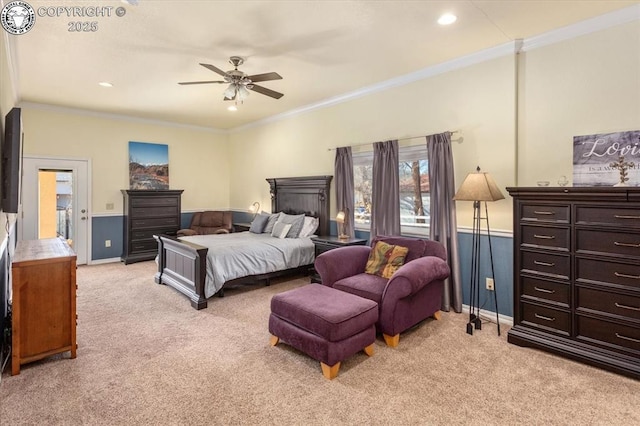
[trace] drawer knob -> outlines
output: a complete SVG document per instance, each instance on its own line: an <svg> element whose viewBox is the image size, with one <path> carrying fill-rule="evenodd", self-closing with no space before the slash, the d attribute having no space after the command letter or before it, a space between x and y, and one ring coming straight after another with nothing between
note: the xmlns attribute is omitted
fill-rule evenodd
<svg viewBox="0 0 640 426"><path fill-rule="evenodd" d="M542 266L552 267L555 266L555 263L544 262L540 261L534 261L534 264Z"/></svg>
<svg viewBox="0 0 640 426"><path fill-rule="evenodd" d="M615 334L616 336L617 337L621 339L630 341L638 343L640 343L640 339L638 339L622 335L616 332Z"/></svg>
<svg viewBox="0 0 640 426"><path fill-rule="evenodd" d="M615 301L614 305L619 308L631 310L636 311L640 311L640 307L636 307L627 305L620 304L616 302Z"/></svg>
<svg viewBox="0 0 640 426"><path fill-rule="evenodd" d="M636 275L632 275L615 272L614 271L614 275L617 277L627 278L636 279L640 279L640 276Z"/></svg>
<svg viewBox="0 0 640 426"><path fill-rule="evenodd" d="M534 211L534 214L543 215L555 215L555 212L549 211Z"/></svg>
<svg viewBox="0 0 640 426"><path fill-rule="evenodd" d="M619 242L615 241L614 244L616 246L629 247L636 248L640 248L640 243L636 244L632 243L627 243Z"/></svg>
<svg viewBox="0 0 640 426"><path fill-rule="evenodd" d="M618 214L614 215L614 218L621 219L640 219L640 216L636 215L616 215Z"/></svg>
<svg viewBox="0 0 640 426"><path fill-rule="evenodd" d="M534 238L541 239L551 240L555 239L555 236L546 235L542 235L534 234Z"/></svg>
<svg viewBox="0 0 640 426"><path fill-rule="evenodd" d="M534 313L534 315L536 318L544 320L553 322L554 320L555 322L555 318L551 317L549 317L537 314L538 313Z"/></svg>
<svg viewBox="0 0 640 426"><path fill-rule="evenodd" d="M534 285L534 289L537 291L545 293L551 294L555 293L555 290L551 290L542 288L535 286Z"/></svg>

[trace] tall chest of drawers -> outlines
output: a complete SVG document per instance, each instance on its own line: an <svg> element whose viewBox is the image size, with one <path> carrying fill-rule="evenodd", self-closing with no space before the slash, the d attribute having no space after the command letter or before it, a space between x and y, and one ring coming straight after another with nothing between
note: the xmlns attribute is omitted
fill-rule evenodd
<svg viewBox="0 0 640 426"><path fill-rule="evenodd" d="M597 188L513 188L506 188L514 200L514 325L508 334L508 341L521 346L535 347L636 378L640 378L640 188L631 187Z"/></svg>
<svg viewBox="0 0 640 426"><path fill-rule="evenodd" d="M181 195L184 190L122 190L124 201L124 224L123 253L121 259L125 264L154 259L158 252L157 243L152 235L162 234L175 235L180 227L181 203Z"/></svg>

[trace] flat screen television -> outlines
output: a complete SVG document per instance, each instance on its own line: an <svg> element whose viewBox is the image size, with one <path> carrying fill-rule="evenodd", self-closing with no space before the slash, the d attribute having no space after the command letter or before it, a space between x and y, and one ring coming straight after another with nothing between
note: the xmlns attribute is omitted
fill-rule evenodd
<svg viewBox="0 0 640 426"><path fill-rule="evenodd" d="M23 137L21 117L21 108L14 108L5 116L4 137L0 148L1 154L1 168L0 172L1 178L0 186L1 194L0 205L3 211L7 213L18 213L21 199L22 141Z"/></svg>

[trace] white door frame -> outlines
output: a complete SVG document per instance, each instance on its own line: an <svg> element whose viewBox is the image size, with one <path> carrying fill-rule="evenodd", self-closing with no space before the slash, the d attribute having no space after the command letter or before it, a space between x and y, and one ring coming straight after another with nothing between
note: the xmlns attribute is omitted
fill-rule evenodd
<svg viewBox="0 0 640 426"><path fill-rule="evenodd" d="M37 238L38 220L37 216L38 206L38 173L39 169L62 170L72 170L74 174L73 185L73 217L72 222L74 226L74 250L77 255L77 264L89 264L91 260L91 237L92 233L91 206L91 160L86 158L70 158L23 155L22 211L20 215L20 222L18 239ZM79 226L84 222L86 226ZM82 200L83 194L86 199ZM84 214L80 211L84 209Z"/></svg>

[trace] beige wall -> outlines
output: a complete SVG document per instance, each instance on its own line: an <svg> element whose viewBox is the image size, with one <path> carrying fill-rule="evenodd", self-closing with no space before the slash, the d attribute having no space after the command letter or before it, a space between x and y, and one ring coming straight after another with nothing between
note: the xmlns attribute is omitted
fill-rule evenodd
<svg viewBox="0 0 640 426"><path fill-rule="evenodd" d="M130 140L169 144L172 189L185 189L183 209L229 208L246 210L257 199L266 211L271 207L266 177L333 174L333 147L366 143L393 138L431 134L449 130L461 130L455 137L463 140L453 144L457 187L476 164L492 174L500 187L515 185L534 185L537 180L550 180L553 185L561 174L572 178L572 136L640 128L640 27L636 21L524 52L519 56L520 84L516 92L515 55L495 59L329 107L242 130L226 135L176 127L29 108L25 108L25 154L91 158L93 170L93 213L119 213L122 207L120 189L127 187L127 147ZM511 200L507 199L490 205L492 228L511 230ZM9 81L4 60L0 68L2 91L0 106L5 114L12 103L6 89ZM471 203L459 202L458 218L460 226L470 226ZM106 211L106 203L115 203L114 211ZM332 195L332 214L336 213L334 191ZM519 95L519 108L514 104Z"/></svg>
<svg viewBox="0 0 640 426"><path fill-rule="evenodd" d="M372 149L368 143L387 139L431 134L451 130L461 130L452 139L462 139L453 144L457 185L478 165L490 172L501 187L514 184L515 175L514 161L515 109L515 57L508 56L460 69L333 106L239 132L230 135L232 164L231 173L231 206L238 208L248 205L256 199L269 210L269 190L264 178L304 175L334 175L334 152L327 149L342 146L367 143L362 149ZM504 229L511 228L511 205L509 199L492 205L492 226ZM472 221L471 203L460 202L460 225L470 225ZM332 216L335 216L335 191L332 190ZM411 140L413 144L427 143L422 139Z"/></svg>
<svg viewBox="0 0 640 426"><path fill-rule="evenodd" d="M26 107L23 111L24 133L24 153L28 155L91 159L92 173L92 214L122 214L123 207L121 189L128 189L128 142L133 141L167 144L169 148L170 189L183 189L182 210L197 210L216 208L227 208L229 204L229 160L227 135L205 131L118 119L113 119L82 114ZM114 203L114 210L107 210L106 204Z"/></svg>
<svg viewBox="0 0 640 426"><path fill-rule="evenodd" d="M520 102L518 184L522 186L535 186L537 181L547 180L554 186L562 174L572 182L572 164L573 136L586 135L640 129L640 20L526 52L521 55Z"/></svg>

